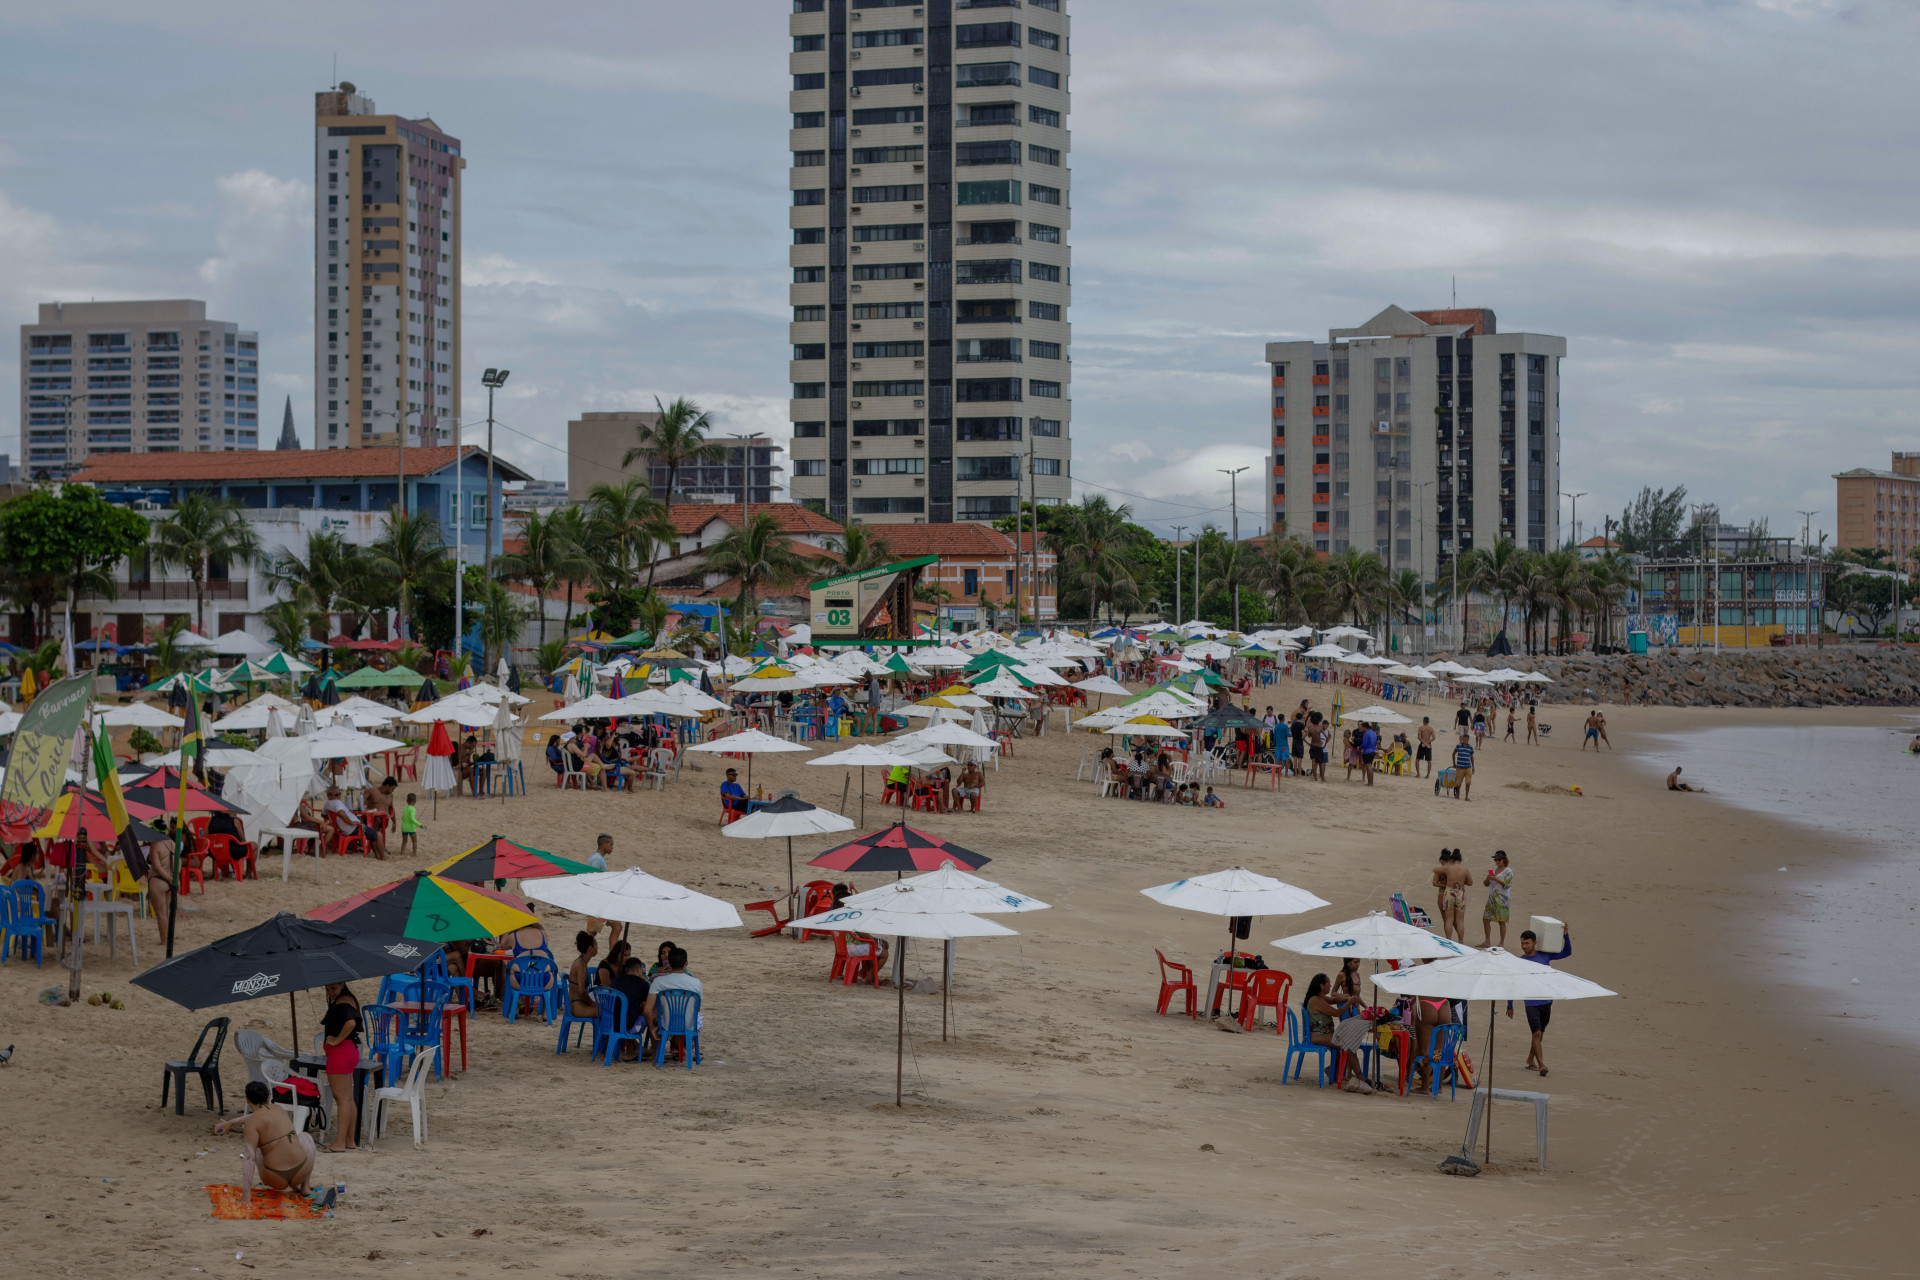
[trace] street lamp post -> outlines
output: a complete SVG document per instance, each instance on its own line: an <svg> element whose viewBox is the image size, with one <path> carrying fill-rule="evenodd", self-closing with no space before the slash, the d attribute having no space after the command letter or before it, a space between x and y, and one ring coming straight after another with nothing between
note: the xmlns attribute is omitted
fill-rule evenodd
<svg viewBox="0 0 1920 1280"><path fill-rule="evenodd" d="M1415 493L1416 528L1418 541L1417 552L1417 570L1420 576L1420 614L1422 629L1422 641L1424 641L1426 628L1425 612L1427 607L1426 592L1424 546L1424 534L1425 522L1423 513L1427 510L1424 495L1425 488L1435 485L1437 480L1411 482Z"/></svg>
<svg viewBox="0 0 1920 1280"><path fill-rule="evenodd" d="M1187 526L1181 525L1172 526L1175 536L1173 547L1176 565L1175 624L1176 628L1182 620L1180 616L1183 592L1182 577L1182 551L1180 543Z"/></svg>
<svg viewBox="0 0 1920 1280"><path fill-rule="evenodd" d="M1573 526L1573 539L1577 549L1579 530L1577 515L1577 504L1580 497L1587 496L1588 491L1580 491L1576 493L1569 493L1565 491L1560 491L1560 496L1571 499L1572 508L1571 513L1571 522Z"/></svg>
<svg viewBox="0 0 1920 1280"><path fill-rule="evenodd" d="M1231 469L1223 468L1215 469L1230 476L1231 537L1237 552L1239 543L1237 520L1237 475L1251 468L1247 466ZM1240 629L1239 590L1237 580L1233 590L1234 629L1237 633ZM1196 552L1196 581L1198 578L1198 565Z"/></svg>
<svg viewBox="0 0 1920 1280"><path fill-rule="evenodd" d="M1812 614L1813 605L1812 572L1809 554L1811 537L1811 517L1818 512L1811 510L1797 510L1803 517L1802 542L1802 576L1805 606L1803 613L1805 624L1802 634L1809 640L1813 637Z"/></svg>
<svg viewBox="0 0 1920 1280"><path fill-rule="evenodd" d="M484 553L485 577L491 582L491 568L495 538L494 459L493 427L494 421L493 405L495 392L508 380L510 370L489 368L483 373L482 384L488 391L487 480L487 511Z"/></svg>

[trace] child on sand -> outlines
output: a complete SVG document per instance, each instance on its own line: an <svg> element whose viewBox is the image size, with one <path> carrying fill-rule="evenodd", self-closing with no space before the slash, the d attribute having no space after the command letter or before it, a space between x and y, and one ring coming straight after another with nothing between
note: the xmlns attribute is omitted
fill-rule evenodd
<svg viewBox="0 0 1920 1280"><path fill-rule="evenodd" d="M1208 786L1203 799L1202 804L1206 807L1225 808L1224 802L1216 796L1213 786Z"/></svg>
<svg viewBox="0 0 1920 1280"><path fill-rule="evenodd" d="M417 855L418 851L417 839L420 828L416 805L417 801L417 793L408 793L401 815L400 823L401 837L399 852L403 855L410 851Z"/></svg>

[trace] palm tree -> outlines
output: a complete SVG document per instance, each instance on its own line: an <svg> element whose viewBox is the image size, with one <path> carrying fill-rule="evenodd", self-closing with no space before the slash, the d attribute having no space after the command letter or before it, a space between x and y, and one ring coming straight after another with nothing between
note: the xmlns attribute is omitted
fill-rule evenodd
<svg viewBox="0 0 1920 1280"><path fill-rule="evenodd" d="M276 602L263 610L263 619L275 643L281 650L291 653L297 651L306 635L311 611L305 601L297 598L288 598Z"/></svg>
<svg viewBox="0 0 1920 1280"><path fill-rule="evenodd" d="M1421 575L1413 569L1403 569L1386 582L1383 597L1388 607L1389 625L1389 648L1391 648L1391 620L1397 616L1409 625L1417 625L1425 607L1425 591Z"/></svg>
<svg viewBox="0 0 1920 1280"><path fill-rule="evenodd" d="M153 643L153 658L161 675L170 675L184 669L193 659L193 652L182 647L177 640L186 627L184 618L176 618L166 624Z"/></svg>
<svg viewBox="0 0 1920 1280"><path fill-rule="evenodd" d="M1350 617L1356 626L1370 620L1383 596L1388 573L1385 563L1375 552L1350 547L1347 551L1335 554L1326 562L1325 579L1328 600L1333 617Z"/></svg>
<svg viewBox="0 0 1920 1280"><path fill-rule="evenodd" d="M584 507L575 505L562 508L547 518L549 526L558 540L581 548L584 554L592 542L592 534ZM563 623L563 632L570 632L575 592L579 586L592 581L594 577L592 560L584 555L579 563L569 561L560 568L558 580L565 583L567 588L566 607Z"/></svg>
<svg viewBox="0 0 1920 1280"><path fill-rule="evenodd" d="M679 471L688 464L723 463L728 459L728 446L706 438L712 427L710 415L683 396L668 405L662 405L656 396L657 416L651 424L643 423L636 427L638 443L625 452L621 464L624 469L638 461L657 463L668 468L666 505L672 504Z"/></svg>
<svg viewBox="0 0 1920 1280"><path fill-rule="evenodd" d="M664 639L662 633L666 627L670 609L666 601L657 594L650 592L640 603L635 611L634 626L647 632L650 646L659 647Z"/></svg>
<svg viewBox="0 0 1920 1280"><path fill-rule="evenodd" d="M1312 548L1299 539L1289 535L1277 535L1268 538L1259 553L1254 566L1256 584L1270 597L1276 619L1289 623L1298 622L1310 612L1311 602L1321 593L1323 585L1322 563Z"/></svg>
<svg viewBox="0 0 1920 1280"><path fill-rule="evenodd" d="M1586 573L1576 551L1567 548L1543 554L1540 559L1541 597L1558 614L1559 630L1557 649L1562 653L1566 652L1571 616L1590 600Z"/></svg>
<svg viewBox="0 0 1920 1280"><path fill-rule="evenodd" d="M564 637L553 640L541 642L536 651L536 659L540 672L549 677L565 663L568 642Z"/></svg>
<svg viewBox="0 0 1920 1280"><path fill-rule="evenodd" d="M1079 504L1057 508L1055 518L1043 536L1057 557L1060 587L1084 589L1088 592L1090 618L1097 616L1101 599L1112 601L1124 584L1137 590L1129 568L1127 525L1132 513L1129 505L1113 506L1103 494L1084 497Z"/></svg>
<svg viewBox="0 0 1920 1280"><path fill-rule="evenodd" d="M402 636L409 634L409 622L415 594L431 584L450 582L451 572L448 547L437 519L430 512L403 513L396 507L390 509L381 536L368 551L368 568L390 583L395 593L397 614L396 629ZM455 619L455 646L458 650L462 619Z"/></svg>
<svg viewBox="0 0 1920 1280"><path fill-rule="evenodd" d="M238 504L214 499L199 491L187 491L172 514L153 527L151 549L152 558L162 566L186 568L192 580L196 604L196 619L200 634L205 634L206 583L215 564L248 566L260 553L260 543Z"/></svg>
<svg viewBox="0 0 1920 1280"><path fill-rule="evenodd" d="M486 582L480 605L478 623L481 641L491 670L495 659L518 644L528 611L502 582Z"/></svg>
<svg viewBox="0 0 1920 1280"><path fill-rule="evenodd" d="M880 567L893 562L895 554L891 545L875 526L853 525L844 529L842 533L830 537L827 544L838 551L844 562L844 572L856 572Z"/></svg>
<svg viewBox="0 0 1920 1280"><path fill-rule="evenodd" d="M793 549L771 512L759 511L754 513L741 527L731 530L709 549L706 566L709 571L739 578L740 585L736 619L744 624L746 617L754 612L759 585L769 579L787 581L806 573L807 561Z"/></svg>
<svg viewBox="0 0 1920 1280"><path fill-rule="evenodd" d="M1248 544L1219 538L1203 550L1201 596L1206 596L1218 592L1231 592L1233 597L1233 630L1240 630L1239 589L1259 580L1258 555Z"/></svg>
<svg viewBox="0 0 1920 1280"><path fill-rule="evenodd" d="M1612 610L1615 604L1637 585L1637 574L1632 565L1611 551L1586 563L1588 587L1595 609L1599 613L1602 642L1611 645Z"/></svg>
<svg viewBox="0 0 1920 1280"><path fill-rule="evenodd" d="M365 550L345 542L338 534L321 532L309 536L304 559L283 548L264 570L268 583L302 606L312 621L318 620L324 629L326 617L338 608L361 616L370 610L372 599L381 594L368 570Z"/></svg>
<svg viewBox="0 0 1920 1280"><path fill-rule="evenodd" d="M589 548L601 569L597 576L603 586L626 587L632 584L639 558L648 562L648 589L652 587L656 543L673 540L676 530L665 517L665 507L651 496L644 482L635 478L618 485L597 485L588 494L586 520Z"/></svg>
<svg viewBox="0 0 1920 1280"><path fill-rule="evenodd" d="M545 609L547 594L556 582L567 579L583 579L592 575L593 565L582 548L567 538L567 523L559 519L558 513L544 518L536 512L528 516L524 526L522 550L496 557L496 573L505 580L524 582L531 588L538 603L538 642L544 644L547 619Z"/></svg>

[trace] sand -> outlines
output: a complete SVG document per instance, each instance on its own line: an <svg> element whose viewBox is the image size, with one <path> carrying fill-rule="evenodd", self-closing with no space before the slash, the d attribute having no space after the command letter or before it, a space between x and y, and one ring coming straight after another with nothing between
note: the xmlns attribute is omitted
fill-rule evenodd
<svg viewBox="0 0 1920 1280"><path fill-rule="evenodd" d="M125 1011L34 1004L65 969L0 968L0 1042L18 1046L0 1077L0 1221L11 1275L136 1275L494 1275L1141 1276L1700 1276L1913 1274L1912 1054L1887 1050L1828 993L1792 990L1769 973L1768 921L1795 911L1797 883L1860 853L1696 796L1672 796L1628 766L1636 733L1733 723L1893 722L1896 712L1751 712L1611 708L1614 754L1582 757L1572 708L1542 748L1489 743L1470 804L1435 798L1424 780L1284 782L1278 793L1227 788L1224 813L1105 801L1072 779L1083 736L1025 740L989 779L985 814L914 815L914 823L994 857L986 873L1057 907L1007 920L1021 937L962 944L953 999L954 1039L941 1043L937 997L909 994L908 1107L893 1108L895 993L826 983L831 945L725 933L683 937L709 995L705 1063L696 1070L590 1065L583 1053L555 1056L553 1028L481 1015L470 1030L470 1070L427 1090L432 1142L414 1150L403 1116L374 1152L322 1157L319 1178L349 1188L330 1222L215 1222L202 1186L237 1179L237 1138L214 1138L197 1096L183 1118L158 1108L160 1061L182 1055L216 1011L287 1040L284 998L192 1014L129 985L135 965L88 951L86 988L123 996ZM1395 889L1430 908L1429 868L1440 845L1461 845L1473 870L1504 847L1515 867L1514 934L1535 911L1568 920L1577 948L1565 967L1623 993L1557 1009L1547 1081L1524 1072L1525 1022L1500 1018L1494 1083L1552 1093L1550 1167L1534 1173L1530 1116L1497 1112L1493 1167L1473 1181L1439 1176L1434 1165L1461 1142L1467 1099L1366 1097L1280 1083L1284 1039L1155 1015L1155 948L1201 968L1222 942L1216 920L1155 905L1139 888L1239 863L1311 888L1334 904L1314 914L1257 923L1251 946L1304 983L1318 967L1268 940L1380 908ZM182 947L336 898L499 833L581 857L601 830L616 836L615 859L742 903L785 887L784 842L723 840L716 829L718 761L661 793L561 795L542 782L514 801L442 800L415 861L298 863L293 881L214 885L182 919ZM837 802L843 775L786 755L755 760L755 782ZM1284 707L1326 691L1289 683L1257 700ZM937 947L914 947L912 973L937 973ZM231 1055L224 1075L236 1110L245 1068ZM303 1037L320 1014L317 992L302 999ZM1470 938L1479 938L1479 888L1470 895ZM550 917L557 947L578 925Z"/></svg>

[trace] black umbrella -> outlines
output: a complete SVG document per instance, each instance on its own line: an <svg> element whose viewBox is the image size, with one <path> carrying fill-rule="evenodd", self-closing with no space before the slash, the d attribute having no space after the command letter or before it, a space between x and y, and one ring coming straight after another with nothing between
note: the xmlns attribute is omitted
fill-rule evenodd
<svg viewBox="0 0 1920 1280"><path fill-rule="evenodd" d="M1228 732L1244 729L1263 732L1267 726L1263 721L1244 710L1231 704L1227 704L1200 719L1199 727Z"/></svg>
<svg viewBox="0 0 1920 1280"><path fill-rule="evenodd" d="M191 696L183 679L170 690L168 696L168 706L170 710L183 708L189 705Z"/></svg>
<svg viewBox="0 0 1920 1280"><path fill-rule="evenodd" d="M132 979L134 984L192 1010L287 993L290 1003L296 991L415 970L437 948L396 935L366 932L348 926L306 919L283 911L262 924L165 961ZM296 1011L294 1037L298 1039Z"/></svg>
<svg viewBox="0 0 1920 1280"><path fill-rule="evenodd" d="M336 680L330 678L323 683L320 696L320 700L323 706L336 706L341 701Z"/></svg>
<svg viewBox="0 0 1920 1280"><path fill-rule="evenodd" d="M423 680L414 696L414 700L419 703L431 703L439 700L440 696L431 678Z"/></svg>
<svg viewBox="0 0 1920 1280"><path fill-rule="evenodd" d="M322 695L321 686L317 670L310 675L302 691L302 697L310 701L319 701Z"/></svg>
<svg viewBox="0 0 1920 1280"><path fill-rule="evenodd" d="M521 692L522 685L520 673L517 664L510 664L507 687L509 691L517 694Z"/></svg>

